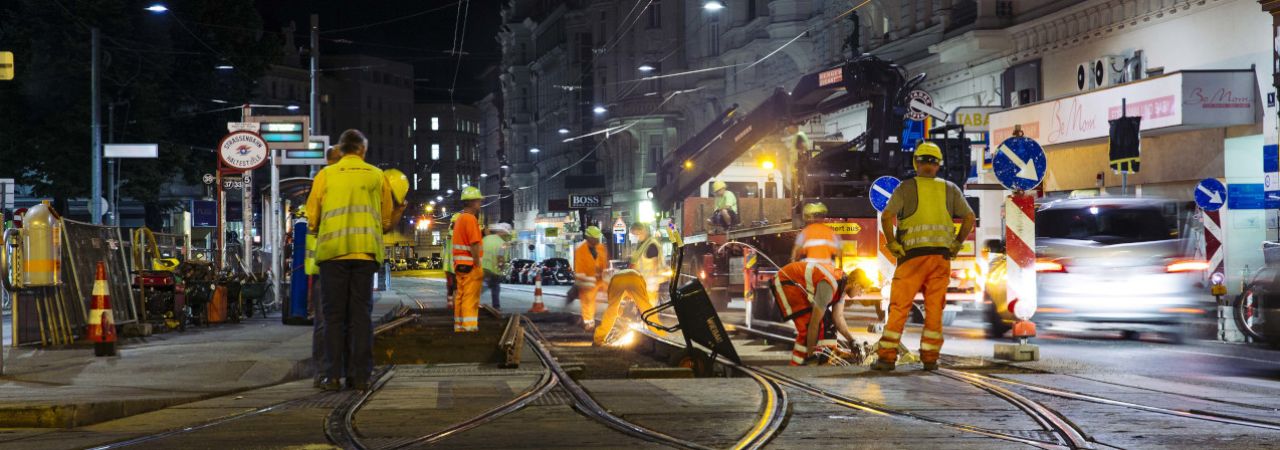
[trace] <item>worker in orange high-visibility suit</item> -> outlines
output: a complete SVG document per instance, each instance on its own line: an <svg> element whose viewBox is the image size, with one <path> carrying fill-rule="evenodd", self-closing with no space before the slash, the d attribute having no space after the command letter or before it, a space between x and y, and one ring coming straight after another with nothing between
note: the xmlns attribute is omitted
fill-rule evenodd
<svg viewBox="0 0 1280 450"><path fill-rule="evenodd" d="M924 292L925 319L920 346L920 356L925 370L936 370L941 347L943 343L942 320L946 292L950 279L950 261L959 251L975 223L975 216L959 188L951 182L936 177L943 158L938 145L924 141L914 151L914 163L917 173L915 178L904 181L893 193L882 215L881 224L890 252L898 259L891 286L889 318L879 343L878 359L871 367L875 370L894 370L905 324L917 292ZM963 219L959 232L954 231L954 218ZM897 219L896 232L893 221Z"/></svg>
<svg viewBox="0 0 1280 450"><path fill-rule="evenodd" d="M575 287L578 293L577 299L581 301L581 317L585 331L593 331L595 327L596 296L600 289L607 287L604 277L604 272L608 265L608 255L604 246L600 241L603 235L601 230L595 226L590 226L584 231L585 239L575 246L573 264L575 275Z"/></svg>
<svg viewBox="0 0 1280 450"><path fill-rule="evenodd" d="M836 332L852 342L852 336L844 319L840 295L843 276L839 271L832 271L830 265L807 261L798 261L787 264L779 271L772 285L774 297L786 320L793 320L797 333L792 352L791 365L802 365L808 362L822 362L820 358L815 358L815 351L821 347L833 351L837 348Z"/></svg>
<svg viewBox="0 0 1280 450"><path fill-rule="evenodd" d="M841 242L837 234L829 227L823 223L828 211L824 204L816 202L806 204L802 209L803 217L807 224L798 235L792 253L792 261L801 261L801 260L826 264L841 268L839 262Z"/></svg>
<svg viewBox="0 0 1280 450"><path fill-rule="evenodd" d="M452 254L457 283L454 306L454 332L478 332L478 319L479 301L483 284L483 271L479 266L483 253L482 236L477 217L483 197L481 191L474 187L466 187L461 193L464 209L457 217L453 227Z"/></svg>

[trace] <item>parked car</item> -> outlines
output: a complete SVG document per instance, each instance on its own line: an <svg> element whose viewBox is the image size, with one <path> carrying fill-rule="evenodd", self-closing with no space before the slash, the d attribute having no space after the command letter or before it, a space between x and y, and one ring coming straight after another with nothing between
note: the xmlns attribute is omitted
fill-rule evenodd
<svg viewBox="0 0 1280 450"><path fill-rule="evenodd" d="M559 284L571 284L574 279L574 274L568 260L564 258L550 258L545 260L540 264L542 279L544 284L558 285Z"/></svg>
<svg viewBox="0 0 1280 450"><path fill-rule="evenodd" d="M424 270L433 268L430 259L426 257L419 257L414 261L416 269Z"/></svg>
<svg viewBox="0 0 1280 450"><path fill-rule="evenodd" d="M514 259L508 264L507 279L507 283L523 283L524 275L530 266L534 265L534 261L529 259Z"/></svg>
<svg viewBox="0 0 1280 450"><path fill-rule="evenodd" d="M1213 298L1201 281L1208 262L1194 259L1188 242L1179 235L1176 217L1177 203L1167 200L1139 198L1096 197L1053 201L1041 205L1036 213L1037 307L1032 319L1038 327L1068 331L1120 331L1125 338L1136 338L1141 332L1157 332L1176 342L1183 340L1185 323L1200 318L1215 308ZM985 286L986 314L989 336L997 337L1009 330L1014 319L1007 303L1004 243L988 243L993 256Z"/></svg>
<svg viewBox="0 0 1280 450"><path fill-rule="evenodd" d="M397 271L409 270L409 265L407 259L403 258L398 258L394 260L394 265L392 266L392 270Z"/></svg>

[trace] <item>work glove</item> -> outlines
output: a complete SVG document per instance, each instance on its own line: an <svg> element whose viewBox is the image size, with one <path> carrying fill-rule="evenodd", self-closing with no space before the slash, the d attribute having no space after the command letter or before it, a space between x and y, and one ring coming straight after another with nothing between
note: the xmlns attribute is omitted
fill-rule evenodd
<svg viewBox="0 0 1280 450"><path fill-rule="evenodd" d="M949 248L952 259L956 257L963 247L963 241L953 241Z"/></svg>
<svg viewBox="0 0 1280 450"><path fill-rule="evenodd" d="M901 258L905 256L905 250L899 242L895 241L891 241L887 243L888 249L892 255L896 258Z"/></svg>

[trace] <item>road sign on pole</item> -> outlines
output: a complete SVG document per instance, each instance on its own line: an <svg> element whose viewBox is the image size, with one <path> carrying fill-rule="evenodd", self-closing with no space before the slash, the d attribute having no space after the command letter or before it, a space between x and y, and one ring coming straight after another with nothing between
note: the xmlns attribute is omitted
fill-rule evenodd
<svg viewBox="0 0 1280 450"><path fill-rule="evenodd" d="M1019 191L1024 191L1033 189L1040 184L1046 171L1047 159L1041 146L1034 140L1024 137L1010 137L1000 144L993 158L993 170L1000 183L1010 190Z"/></svg>
<svg viewBox="0 0 1280 450"><path fill-rule="evenodd" d="M871 190L869 197L873 207L878 212L882 212L885 208L892 194L901 183L897 178L890 176L882 176L874 181Z"/></svg>
<svg viewBox="0 0 1280 450"><path fill-rule="evenodd" d="M219 157L222 163L228 167L240 171L248 171L258 168L267 162L268 156L268 145L261 135L250 131L237 131L226 135L219 144Z"/></svg>
<svg viewBox="0 0 1280 450"><path fill-rule="evenodd" d="M1194 193L1195 201L1199 207L1206 211L1216 211L1221 208L1226 204L1227 194L1227 189L1220 181L1214 178L1207 178L1198 183Z"/></svg>

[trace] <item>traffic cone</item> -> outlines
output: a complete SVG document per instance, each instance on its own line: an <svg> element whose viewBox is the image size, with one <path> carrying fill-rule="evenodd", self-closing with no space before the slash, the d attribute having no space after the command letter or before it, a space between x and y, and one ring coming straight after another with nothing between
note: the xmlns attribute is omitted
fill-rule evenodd
<svg viewBox="0 0 1280 450"><path fill-rule="evenodd" d="M117 355L116 335L110 300L109 290L105 272L105 265L103 261L98 261L96 268L95 281L93 287L88 324L88 337L94 344L95 357L112 356Z"/></svg>
<svg viewBox="0 0 1280 450"><path fill-rule="evenodd" d="M545 313L547 310L543 302L542 297L543 296L542 291L541 276L539 273L535 278L534 303L528 313Z"/></svg>

